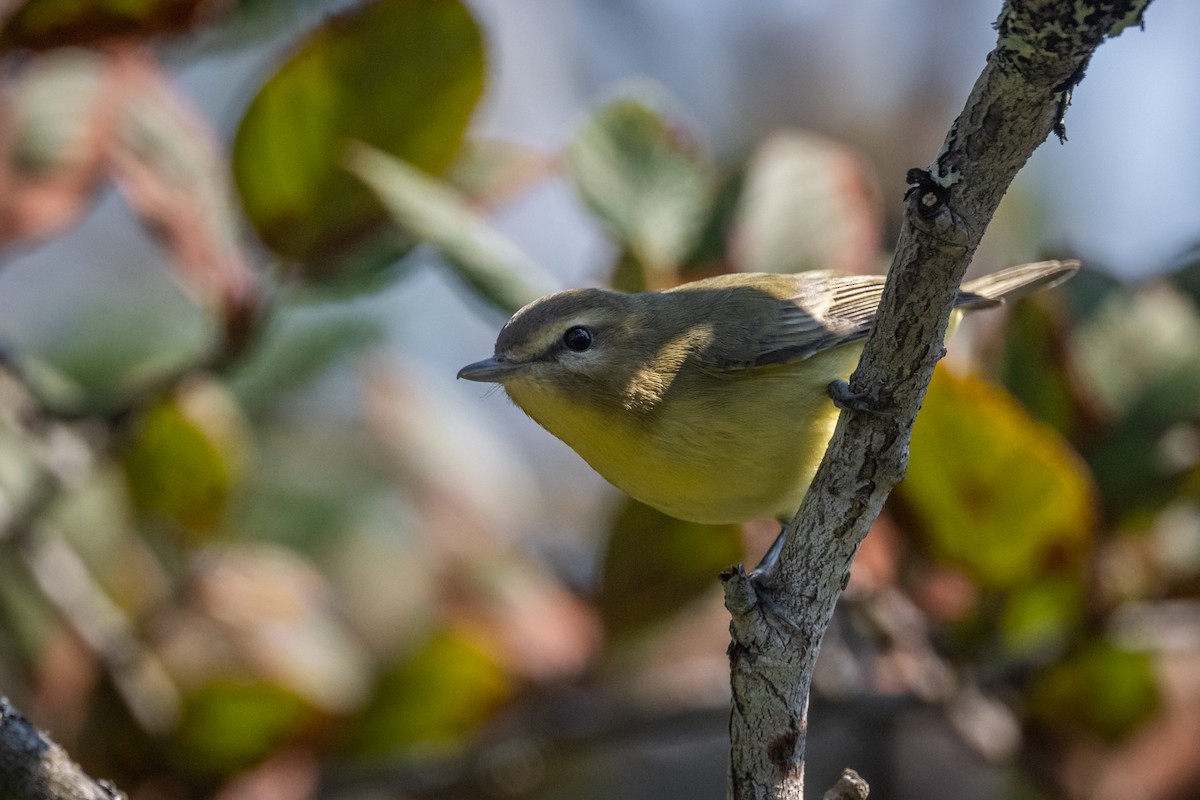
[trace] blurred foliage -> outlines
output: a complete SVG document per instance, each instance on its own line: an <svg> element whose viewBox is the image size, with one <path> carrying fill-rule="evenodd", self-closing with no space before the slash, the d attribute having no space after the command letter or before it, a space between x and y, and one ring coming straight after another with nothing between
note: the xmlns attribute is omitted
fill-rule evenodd
<svg viewBox="0 0 1200 800"><path fill-rule="evenodd" d="M614 243L608 283L631 290L722 271L873 270L883 261L881 197L867 156L808 130L780 130L736 163L718 164L672 99L642 83L600 102L558 153L467 136L487 72L483 31L459 0L368 0L315 23L258 87L233 137L231 164L209 122L184 102L159 57L277 2L28 2L9 8L0 45L11 61L0 97L0 242L24 244L63 233L111 183L161 248L171 269L95 295L47 336L6 341L0 381L0 686L92 767L138 796L266 796L557 797L583 773L613 779L613 744L692 712L724 708L726 620L713 587L720 568L765 549L776 527L693 526L627 500L594 526L605 535L593 558L531 534L538 495L514 454L415 366L371 355L396 329L375 297L431 259L460 280L465 295L508 313L555 282L486 218L545 179L564 181ZM916 428L908 477L864 545L841 606L843 623L825 643L821 701L844 708L890 695L921 703L981 755L1037 778L1050 794L1085 796L1037 758L1070 765L1153 747L1200 704L1178 677L1200 672L1194 630L1200 604L1200 272L1195 250L1180 255L1161 282L1131 289L1095 271L987 319L973 370L939 368ZM878 756L882 738L875 717L863 739ZM575 499L555 497L554 528ZM586 749L605 767L580 767Z"/></svg>
<svg viewBox="0 0 1200 800"><path fill-rule="evenodd" d="M965 572L975 584L987 589L1012 585L1047 572L1070 570L1076 572L1095 526L1093 491L1081 461L1052 430L1036 421L997 386L969 376L958 376L939 368L930 385L923 410L914 429L908 473L898 493L916 517L928 547L939 560Z"/></svg>
<svg viewBox="0 0 1200 800"><path fill-rule="evenodd" d="M162 399L141 413L126 445L122 460L133 504L139 511L159 516L200 537L217 527L225 510L232 486L239 481L244 468L246 434L238 409L222 389L212 384L182 385L174 396Z"/></svg>
<svg viewBox="0 0 1200 800"><path fill-rule="evenodd" d="M739 559L741 552L738 527L733 525L715 526L677 520L629 498L613 519L602 566L602 577L596 600L597 608L608 634L618 641L666 619L673 613L712 588L712 577Z"/></svg>
<svg viewBox="0 0 1200 800"><path fill-rule="evenodd" d="M366 146L355 143L347 153L347 167L378 195L392 217L412 235L437 247L447 264L477 293L510 315L529 302L552 290L552 280L514 245L475 215L456 192L398 160Z"/></svg>
<svg viewBox="0 0 1200 800"><path fill-rule="evenodd" d="M647 286L658 289L668 284L693 247L709 212L716 189L714 165L680 123L670 121L661 109L668 103L644 87L634 95L616 100L597 110L566 148L568 172L585 203L628 250L644 271Z"/></svg>
<svg viewBox="0 0 1200 800"><path fill-rule="evenodd" d="M247 109L234 142L233 168L247 216L264 243L307 277L321 281L339 278L330 270L340 252L353 247L377 230L384 216L377 202L342 169L340 155L349 140L362 141L429 172L440 173L451 163L483 85L482 36L464 5L446 0L377 0L356 6L315 30L267 81Z"/></svg>
<svg viewBox="0 0 1200 800"><path fill-rule="evenodd" d="M46 49L59 47L96 45L115 37L131 35L141 37L158 34L183 32L204 19L213 4L208 0L90 0L84 3L77 0L39 0L18 4L5 24L0 44L5 49L27 48Z"/></svg>
<svg viewBox="0 0 1200 800"><path fill-rule="evenodd" d="M1103 640L1095 640L1039 675L1030 690L1028 700L1031 713L1047 725L1069 729L1078 728L1109 741L1117 741L1128 736L1156 710L1158 691L1149 656L1143 652L1132 652Z"/></svg>

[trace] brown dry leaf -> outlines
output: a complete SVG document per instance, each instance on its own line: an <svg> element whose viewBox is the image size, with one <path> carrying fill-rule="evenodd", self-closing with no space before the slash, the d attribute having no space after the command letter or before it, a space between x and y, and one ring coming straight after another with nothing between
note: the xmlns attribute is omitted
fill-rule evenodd
<svg viewBox="0 0 1200 800"><path fill-rule="evenodd" d="M463 577L456 581L458 596L451 603L450 614L488 644L488 650L510 673L535 682L547 682L577 678L591 665L601 646L603 635L600 621L594 609L568 590L543 569L528 562L519 555L493 555L487 559L487 566L462 564Z"/></svg>
<svg viewBox="0 0 1200 800"><path fill-rule="evenodd" d="M101 45L114 39L145 39L157 36L179 34L206 23L233 6L232 0L142 0L132 3L127 0L24 0L8 0L0 3L0 48L7 50L22 48L37 50Z"/></svg>
<svg viewBox="0 0 1200 800"><path fill-rule="evenodd" d="M305 800L316 796L319 781L320 765L312 753L299 749L288 749L273 755L249 771L236 777L228 783L214 796L214 800L276 800L281 797L290 800Z"/></svg>
<svg viewBox="0 0 1200 800"><path fill-rule="evenodd" d="M186 691L218 678L241 674L288 689L318 709L341 714L358 707L368 693L369 656L337 617L332 595L324 577L300 554L277 545L248 543L204 550L194 558L189 605L158 619L158 647L167 666Z"/></svg>
<svg viewBox="0 0 1200 800"><path fill-rule="evenodd" d="M467 139L462 152L445 177L465 198L472 208L482 213L498 209L559 172L561 168L560 158L557 154L545 152L520 143L491 139Z"/></svg>
<svg viewBox="0 0 1200 800"><path fill-rule="evenodd" d="M230 328L240 326L257 305L257 282L242 251L237 208L230 183L228 163L206 121L180 97L148 49L129 43L111 46L106 52L57 51L31 58L25 70L0 93L0 244L52 235L76 221L105 179L113 181L177 264L184 284L207 306L220 312Z"/></svg>
<svg viewBox="0 0 1200 800"><path fill-rule="evenodd" d="M51 630L45 637L35 665L35 687L31 711L40 723L55 731L55 736L61 740L68 740L78 735L86 722L91 697L102 676L102 665L95 652L67 626Z"/></svg>
<svg viewBox="0 0 1200 800"><path fill-rule="evenodd" d="M32 59L20 76L0 87L0 246L24 238L48 236L74 222L92 198L102 178L109 131L106 112L105 58L98 54L81 51L69 51Z"/></svg>
<svg viewBox="0 0 1200 800"><path fill-rule="evenodd" d="M199 295L200 301L236 316L254 304L258 287L241 248L239 224L230 181L228 163L206 120L179 95L149 51L138 47L128 47L112 52L107 78L120 105L109 144L108 165L113 181L178 264L186 285Z"/></svg>

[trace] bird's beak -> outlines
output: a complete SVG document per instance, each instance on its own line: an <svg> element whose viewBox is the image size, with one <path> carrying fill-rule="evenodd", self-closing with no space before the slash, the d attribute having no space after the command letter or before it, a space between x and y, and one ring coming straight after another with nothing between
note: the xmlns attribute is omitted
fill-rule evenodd
<svg viewBox="0 0 1200 800"><path fill-rule="evenodd" d="M470 364L461 368L457 374L457 378L483 382L493 382L497 383L520 372L524 367L523 363L503 360L493 357Z"/></svg>

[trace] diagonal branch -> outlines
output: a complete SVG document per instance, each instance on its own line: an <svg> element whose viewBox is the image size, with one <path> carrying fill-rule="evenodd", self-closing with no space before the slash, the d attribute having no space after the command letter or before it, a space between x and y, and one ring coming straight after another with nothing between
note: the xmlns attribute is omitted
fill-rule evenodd
<svg viewBox="0 0 1200 800"><path fill-rule="evenodd" d="M107 781L96 781L83 772L71 759L63 749L38 730L13 707L6 698L0 696L0 796L6 800L122 800L126 796Z"/></svg>
<svg viewBox="0 0 1200 800"><path fill-rule="evenodd" d="M894 486L904 475L913 423L938 360L956 290L987 225L1019 168L1052 132L1065 139L1062 118L1073 90L1098 45L1131 25L1140 25L1148 0L1006 0L997 23L998 42L934 162L925 170L910 170L904 221L874 328L850 385L850 395L881 413L844 412L801 510L788 526L788 539L769 587L770 602L761 602L760 589L740 568L722 576L732 618L730 655L733 699L729 796L736 799L802 798L809 687L820 645L858 547Z"/></svg>

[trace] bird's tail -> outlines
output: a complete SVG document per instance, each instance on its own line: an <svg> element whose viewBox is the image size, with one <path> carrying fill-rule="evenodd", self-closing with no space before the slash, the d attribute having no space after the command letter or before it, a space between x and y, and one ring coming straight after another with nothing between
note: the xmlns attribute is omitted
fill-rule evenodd
<svg viewBox="0 0 1200 800"><path fill-rule="evenodd" d="M1009 299L1015 299L1038 290L1050 288L1068 279L1078 271L1080 264L1075 260L1059 261L1055 260L1019 265L1002 270L962 284L955 305L960 308L984 308L997 305Z"/></svg>

